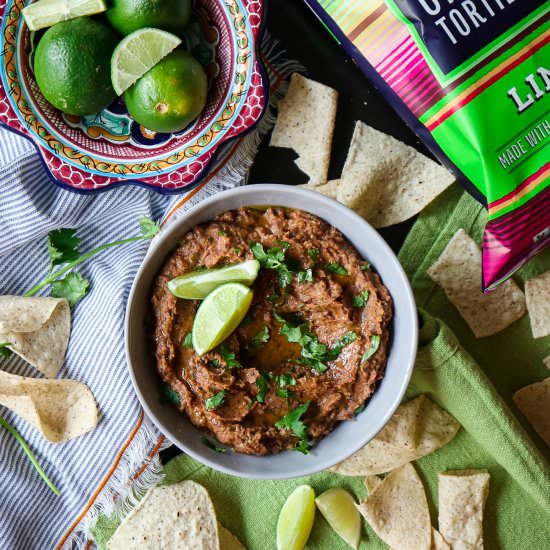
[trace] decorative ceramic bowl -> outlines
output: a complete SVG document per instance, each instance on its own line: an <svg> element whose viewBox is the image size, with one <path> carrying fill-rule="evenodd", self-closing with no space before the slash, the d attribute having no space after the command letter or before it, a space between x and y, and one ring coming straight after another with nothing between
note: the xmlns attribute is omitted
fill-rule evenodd
<svg viewBox="0 0 550 550"><path fill-rule="evenodd" d="M54 181L65 188L82 192L98 192L122 184L139 184L164 193L184 191L198 183L221 154L228 151L227 142L253 128L263 114L267 101L267 84L256 47L260 38L264 8L262 0L198 0L195 5L193 17L185 32L184 43L204 67L209 77L210 88L206 107L201 116L182 131L172 134L152 133L136 123L128 114L123 101L119 99L97 115L77 117L62 114L46 101L37 87L32 70L33 55L38 33L30 33L20 13L29 0L0 0L2 19L0 42L0 123L28 138L35 144Z"/></svg>
<svg viewBox="0 0 550 550"><path fill-rule="evenodd" d="M398 406L408 385L416 355L418 332L417 312L410 284L397 258L378 232L351 210L335 201L318 193L292 186L263 184L246 186L215 194L189 210L156 238L137 275L130 293L126 314L126 354L131 376L138 396L146 412L164 434L181 449L194 458L215 469L237 476L265 479L278 479L298 477L326 469L344 460L362 447L384 427ZM155 277L167 258L179 244L182 238L193 226L210 220L224 211L253 205L274 205L302 209L323 219L342 232L363 257L373 265L392 296L394 311L391 342L385 375L365 409L352 420L341 422L332 432L315 444L311 454L305 455L292 451L263 456L252 456L229 451L224 454L216 453L202 443L204 433L193 425L174 407L159 403L160 379L156 371L155 360L149 344L146 321L150 305L150 292Z"/></svg>

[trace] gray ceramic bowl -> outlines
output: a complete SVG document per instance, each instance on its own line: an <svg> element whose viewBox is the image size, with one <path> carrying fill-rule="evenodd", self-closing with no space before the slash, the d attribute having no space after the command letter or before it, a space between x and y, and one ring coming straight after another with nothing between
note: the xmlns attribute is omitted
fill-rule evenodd
<svg viewBox="0 0 550 550"><path fill-rule="evenodd" d="M377 434L387 422L399 404L406 389L412 372L417 346L417 313L410 285L402 268L388 245L370 225L348 208L322 195L302 188L281 185L263 184L242 187L219 193L192 208L160 235L153 244L137 275L130 293L126 316L126 353L132 379L138 396L145 410L163 433L182 450L199 461L217 470L242 477L265 479L282 479L302 476L326 469L345 459L358 450ZM262 457L240 454L230 451L225 454L217 453L205 446L200 439L205 436L172 406L159 404L159 381L147 339L145 319L147 314L150 289L155 276L168 255L177 247L180 238L192 227L212 219L220 213L240 206L272 205L296 208L315 214L340 230L366 260L372 264L391 293L394 303L393 335L385 377L363 411L355 419L340 423L335 430L315 445L311 454L307 455L292 451Z"/></svg>

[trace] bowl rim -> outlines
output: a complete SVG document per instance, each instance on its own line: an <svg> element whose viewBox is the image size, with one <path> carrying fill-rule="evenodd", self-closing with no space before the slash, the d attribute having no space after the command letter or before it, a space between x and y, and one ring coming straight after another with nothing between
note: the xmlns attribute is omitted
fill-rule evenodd
<svg viewBox="0 0 550 550"><path fill-rule="evenodd" d="M341 462L355 453L380 432L400 405L412 375L418 346L418 315L413 292L407 276L396 255L378 232L357 214L347 207L330 198L310 190L288 185L263 183L237 187L214 194L195 205L174 221L155 239L137 271L129 294L125 312L125 352L127 365L135 392L144 410L160 431L182 451L201 463L214 469L230 475L252 479L289 479L313 474L327 469ZM404 373L389 405L367 437L360 437L350 444L337 460L332 459L326 464L319 464L290 471L270 473L266 475L255 471L245 472L229 467L220 460L216 460L220 455L209 457L197 453L158 418L141 391L131 357L130 340L131 322L133 311L140 298L137 294L139 284L142 277L146 276L152 254L156 248L164 243L172 241L183 233L181 227L186 225L186 221L219 202L218 214L228 210L224 205L224 199L255 194L259 190L276 194L285 193L291 197L314 198L329 209L349 218L360 228L367 231L385 253L385 259L392 262L391 269L397 279L393 286L400 285L405 294L399 305L400 315L409 318L407 340L403 342L395 342L393 330L388 359L388 365L392 351L397 344L407 346L406 350L407 364L404 368ZM193 426L183 414L178 412L191 427L206 436L200 428ZM396 320L396 302L392 294L394 311L392 323ZM173 250L171 247L164 255L159 268ZM267 461L276 454L255 457ZM277 206L276 201L270 201L266 204ZM343 422L336 425L332 433L341 426ZM246 204L251 206L259 202L253 201ZM323 217L315 212L311 212L314 216ZM376 269L376 258L372 258L373 263ZM295 207L307 212L307 208ZM373 396L381 390L379 386ZM251 455L234 454L245 457ZM188 227L187 231L197 223Z"/></svg>
<svg viewBox="0 0 550 550"><path fill-rule="evenodd" d="M193 182L182 188L164 188L137 178L115 180L99 188L87 189L76 187L54 176L47 163L43 149L33 136L0 120L0 127L29 141L35 149L36 154L48 177L52 183L61 189L82 195L92 195L107 192L123 186L131 186L154 191L159 194L168 196L186 193L193 190L206 180L216 163L224 161L224 157L229 155L235 141L255 131L263 119L270 102L270 80L261 53L261 47L266 36L268 3L264 0L258 0L262 6L262 15L256 39L254 43L255 60L260 77L264 100L261 112L256 120L248 127L230 138L222 139L214 149L210 158L198 173ZM1 13L5 15L6 5ZM87 172L84 168L80 170Z"/></svg>

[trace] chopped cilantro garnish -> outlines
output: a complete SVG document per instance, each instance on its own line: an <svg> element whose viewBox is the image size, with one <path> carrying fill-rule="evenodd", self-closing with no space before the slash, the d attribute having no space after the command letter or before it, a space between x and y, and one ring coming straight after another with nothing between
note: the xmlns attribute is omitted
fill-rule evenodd
<svg viewBox="0 0 550 550"><path fill-rule="evenodd" d="M270 333L268 327L264 325L257 334L250 339L247 344L247 349L250 353L254 354L262 350L270 338Z"/></svg>
<svg viewBox="0 0 550 550"><path fill-rule="evenodd" d="M362 405L356 408L354 412L355 415L359 414L365 409L366 405L367 404L362 404Z"/></svg>
<svg viewBox="0 0 550 550"><path fill-rule="evenodd" d="M271 285L271 292L269 296L268 295L268 299L271 303L275 303L280 297L277 293L275 289L274 285Z"/></svg>
<svg viewBox="0 0 550 550"><path fill-rule="evenodd" d="M178 393L172 388L170 384L164 382L160 387L159 403L164 405L165 404L170 404L174 405L178 407L180 406L180 397Z"/></svg>
<svg viewBox="0 0 550 550"><path fill-rule="evenodd" d="M238 255L239 254L240 254L242 250L241 249L240 247L235 247L234 249L234 253Z"/></svg>
<svg viewBox="0 0 550 550"><path fill-rule="evenodd" d="M304 271L299 271L297 274L297 279L298 283L313 282L313 273L311 268L309 268Z"/></svg>
<svg viewBox="0 0 550 550"><path fill-rule="evenodd" d="M327 345L321 343L318 339L316 335L310 332L307 323L303 323L294 325L275 313L276 320L281 324L280 333L286 336L288 341L292 343L298 343L301 347L301 358L295 362L310 366L319 372L325 372L328 368L327 361L334 360L341 352L344 346L354 341L357 337L355 333L351 332L346 333L336 344L331 350Z"/></svg>
<svg viewBox="0 0 550 550"><path fill-rule="evenodd" d="M214 451L218 453L223 454L228 452L228 449L216 446L215 444L205 437L201 437L201 441L205 446Z"/></svg>
<svg viewBox="0 0 550 550"><path fill-rule="evenodd" d="M319 256L320 250L316 248L311 248L313 249L308 249L307 252L310 258L315 262Z"/></svg>
<svg viewBox="0 0 550 550"><path fill-rule="evenodd" d="M296 449L307 454L309 451L309 446L307 442L307 426L300 420L309 407L310 401L307 401L301 405L300 405L291 411L277 422L275 424L276 429L285 429L289 430L300 440L297 445Z"/></svg>
<svg viewBox="0 0 550 550"><path fill-rule="evenodd" d="M274 375L273 378L275 382L278 387L284 387L288 385L293 385L294 387L297 383L294 377L288 374L285 374L281 375Z"/></svg>
<svg viewBox="0 0 550 550"><path fill-rule="evenodd" d="M286 252L290 245L287 242L281 241L279 246L273 247L267 250L264 247L261 243L251 243L250 248L255 258L259 261L262 268L275 270L277 273L280 285L284 288L290 284L292 277L291 270L286 257Z"/></svg>
<svg viewBox="0 0 550 550"><path fill-rule="evenodd" d="M278 388L276 391L276 395L282 398L284 398L288 399L294 397L295 393L286 388Z"/></svg>
<svg viewBox="0 0 550 550"><path fill-rule="evenodd" d="M259 378L256 381L256 385L258 389L258 392L255 397L255 401L260 403L264 403L268 387L267 385L268 381L266 374L261 374Z"/></svg>
<svg viewBox="0 0 550 550"><path fill-rule="evenodd" d="M182 341L182 346L185 348L191 348L193 347L192 338L192 333L190 330L185 336L183 342Z"/></svg>
<svg viewBox="0 0 550 550"><path fill-rule="evenodd" d="M3 343L0 343L0 358L6 358L12 355L13 352L11 350L8 346L11 346L11 343L7 342Z"/></svg>
<svg viewBox="0 0 550 550"><path fill-rule="evenodd" d="M360 268L362 271L366 271L371 269L371 267L370 263L364 263L366 264L362 264Z"/></svg>
<svg viewBox="0 0 550 550"><path fill-rule="evenodd" d="M371 345L369 349L365 352L362 358L361 363L365 362L375 354L379 348L380 344L380 336L378 335L373 335L371 338Z"/></svg>
<svg viewBox="0 0 550 550"><path fill-rule="evenodd" d="M369 296L369 290L365 290L362 292L354 298L352 305L356 308L363 308L366 304L368 300Z"/></svg>
<svg viewBox="0 0 550 550"><path fill-rule="evenodd" d="M210 410L214 410L218 408L223 404L225 397L225 390L223 390L210 397L205 400L206 409L210 411Z"/></svg>
<svg viewBox="0 0 550 550"><path fill-rule="evenodd" d="M218 235L220 236L224 236L224 237L228 235L228 233L224 230L220 229L219 231L218 229Z"/></svg>
<svg viewBox="0 0 550 550"><path fill-rule="evenodd" d="M339 275L345 275L343 276L349 275L348 271L346 270L344 266L343 266L337 262L332 262L330 263L329 263L324 266L326 271Z"/></svg>
<svg viewBox="0 0 550 550"><path fill-rule="evenodd" d="M240 362L236 358L236 354L228 349L226 348L225 344L222 344L219 349L220 354L223 360L225 361L227 368L241 368L242 366Z"/></svg>
<svg viewBox="0 0 550 550"><path fill-rule="evenodd" d="M214 359L207 362L208 366L211 367L216 368L220 366L220 362L218 359Z"/></svg>

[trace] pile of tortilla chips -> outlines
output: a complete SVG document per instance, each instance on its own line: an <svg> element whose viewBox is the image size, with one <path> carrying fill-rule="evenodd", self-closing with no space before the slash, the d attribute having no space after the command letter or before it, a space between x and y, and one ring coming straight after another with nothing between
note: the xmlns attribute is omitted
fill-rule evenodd
<svg viewBox="0 0 550 550"><path fill-rule="evenodd" d="M217 521L214 505L206 489L198 483L188 480L172 485L155 487L149 491L134 510L124 519L107 544L108 550L127 550L137 548L141 550L157 550L161 549L180 550L200 549L205 550L246 550L237 538Z"/></svg>
<svg viewBox="0 0 550 550"><path fill-rule="evenodd" d="M385 227L405 221L418 213L455 180L454 176L437 163L396 139L357 121L347 157L340 179L331 181L327 179L338 97L337 92L331 88L295 73L292 77L287 95L279 104L279 113L271 139L271 146L291 148L298 153L297 166L310 177L305 187L333 198L353 209L375 227Z"/></svg>
<svg viewBox="0 0 550 550"><path fill-rule="evenodd" d="M48 441L58 443L78 437L91 430L97 425L98 415L97 406L93 396L86 385L72 380L55 380L23 377L0 371L0 404L8 408L28 422L43 434ZM8 349L20 356L48 378L55 378L63 363L70 336L71 324L71 314L68 302L63 299L36 297L0 296L0 343L9 344Z"/></svg>

